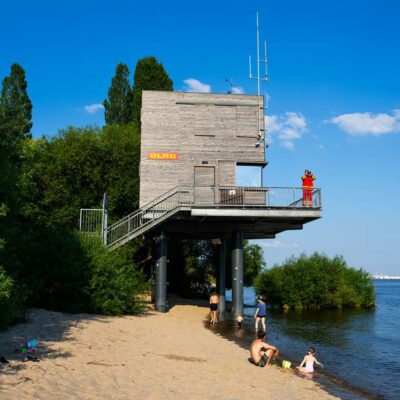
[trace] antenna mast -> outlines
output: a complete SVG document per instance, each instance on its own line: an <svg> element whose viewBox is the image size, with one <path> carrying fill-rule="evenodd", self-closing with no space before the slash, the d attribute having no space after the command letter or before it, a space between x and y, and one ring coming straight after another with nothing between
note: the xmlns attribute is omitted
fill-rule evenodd
<svg viewBox="0 0 400 400"><path fill-rule="evenodd" d="M256 16L256 27L257 49L257 76L252 76L252 66L251 55L249 55L249 75L250 79L257 80L257 92L259 105L258 110L258 140L255 147L259 147L261 141L265 141L264 114L264 110L268 108L268 104L262 105L261 100L261 81L268 81L268 73L267 50L267 43L264 39L264 58L260 60L260 50L259 27L259 14L257 11ZM260 75L261 64L265 64L264 65L265 72L263 76ZM267 103L267 96L264 97Z"/></svg>

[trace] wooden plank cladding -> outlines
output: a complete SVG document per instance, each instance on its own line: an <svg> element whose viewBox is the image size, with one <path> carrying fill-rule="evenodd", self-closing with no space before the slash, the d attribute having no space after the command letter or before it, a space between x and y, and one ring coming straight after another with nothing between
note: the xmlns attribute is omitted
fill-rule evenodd
<svg viewBox="0 0 400 400"><path fill-rule="evenodd" d="M215 136L215 105L209 104L195 104L194 107L194 120L195 128L194 126L195 135L202 136L200 135L207 136Z"/></svg>
<svg viewBox="0 0 400 400"><path fill-rule="evenodd" d="M262 109L259 115L259 107L264 105L263 100L254 95L240 95L193 93L154 91L143 91L141 118L142 125L141 138L140 182L140 206L147 203L178 185L191 186L195 185L195 167L207 166L213 167L216 185L236 185L236 164L265 165L263 145L256 147L258 131L258 117L263 115ZM180 156L168 156L175 153ZM260 128L264 129L263 120Z"/></svg>
<svg viewBox="0 0 400 400"><path fill-rule="evenodd" d="M250 137L256 137L258 133L258 121L257 123L258 115L258 111L257 107L251 106L237 106L236 111L236 132L237 136Z"/></svg>

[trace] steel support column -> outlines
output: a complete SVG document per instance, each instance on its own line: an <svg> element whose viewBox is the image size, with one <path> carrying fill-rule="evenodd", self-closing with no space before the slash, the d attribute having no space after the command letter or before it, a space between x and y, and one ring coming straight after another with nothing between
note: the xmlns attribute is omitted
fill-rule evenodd
<svg viewBox="0 0 400 400"><path fill-rule="evenodd" d="M236 318L239 314L243 312L243 233L234 232L232 235L232 288L233 313L233 317Z"/></svg>
<svg viewBox="0 0 400 400"><path fill-rule="evenodd" d="M162 234L156 239L157 253L157 259L155 267L155 310L161 312L167 312L167 295L166 297L167 289L167 238L164 233L160 233Z"/></svg>
<svg viewBox="0 0 400 400"><path fill-rule="evenodd" d="M225 319L226 303L225 299L226 285L226 241L222 239L222 243L218 247L218 281L217 279L218 285L219 304L218 307L218 320L221 321Z"/></svg>

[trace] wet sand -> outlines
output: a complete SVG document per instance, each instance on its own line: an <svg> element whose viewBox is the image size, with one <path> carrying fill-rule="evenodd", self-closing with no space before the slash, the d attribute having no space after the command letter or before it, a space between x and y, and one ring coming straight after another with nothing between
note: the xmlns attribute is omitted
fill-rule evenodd
<svg viewBox="0 0 400 400"><path fill-rule="evenodd" d="M258 368L248 362L249 352L234 343L216 335L204 327L208 308L194 304L174 305L168 313L161 314L150 311L142 316L110 317L82 314L72 315L42 310L32 310L27 322L0 333L0 354L10 360L10 364L0 364L0 399L13 399L266 399L286 400L303 399L335 399L313 382L299 378L291 371L274 366L268 369ZM20 356L13 352L19 345L32 338L38 341L38 355L40 362L22 361Z"/></svg>

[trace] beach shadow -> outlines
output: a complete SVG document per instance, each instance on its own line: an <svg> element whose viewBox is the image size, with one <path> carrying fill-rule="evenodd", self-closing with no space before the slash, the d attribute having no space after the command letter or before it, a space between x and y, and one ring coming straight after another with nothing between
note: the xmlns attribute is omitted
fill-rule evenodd
<svg viewBox="0 0 400 400"><path fill-rule="evenodd" d="M68 358L72 356L71 352L62 350L62 344L66 342L73 342L77 331L86 329L88 322L93 321L103 324L108 324L112 322L114 317L109 317L92 314L80 313L82 314L70 314L39 309L32 309L29 312L25 321L0 332L0 355L10 362L14 368L16 363L20 363L17 367L23 369L25 365L31 364L37 361L48 359L53 359ZM21 348L33 339L37 341L36 351L30 355L31 359L26 359L26 354L21 353ZM13 372L10 364L0 363L0 373ZM147 308L143 312L134 316L142 318L150 315Z"/></svg>

